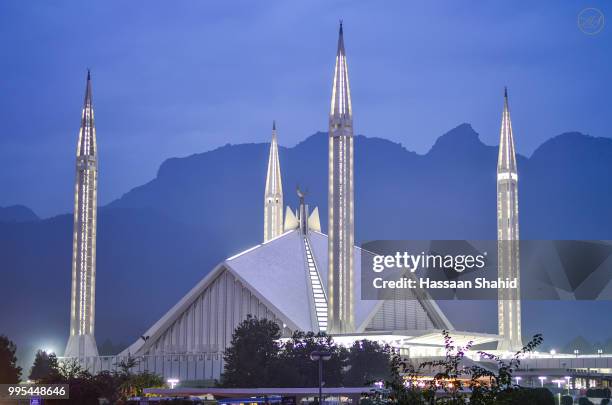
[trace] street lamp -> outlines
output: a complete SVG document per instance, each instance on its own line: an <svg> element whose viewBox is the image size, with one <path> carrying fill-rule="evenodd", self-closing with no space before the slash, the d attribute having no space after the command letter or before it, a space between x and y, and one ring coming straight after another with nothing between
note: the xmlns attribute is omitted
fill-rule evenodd
<svg viewBox="0 0 612 405"><path fill-rule="evenodd" d="M578 356L580 352L578 349L576 349L573 351L576 357L578 357Z"/></svg>
<svg viewBox="0 0 612 405"><path fill-rule="evenodd" d="M564 379L567 381L568 395L570 391L570 383L571 377L569 376L565 376Z"/></svg>
<svg viewBox="0 0 612 405"><path fill-rule="evenodd" d="M519 385L519 383L522 378L523 377L517 376L515 377L516 381L516 385Z"/></svg>
<svg viewBox="0 0 612 405"><path fill-rule="evenodd" d="M179 381L179 379L173 378L169 379L168 378L167 382L171 389L173 389L178 385Z"/></svg>
<svg viewBox="0 0 612 405"><path fill-rule="evenodd" d="M561 388L561 384L565 381L564 380L560 380L559 379L555 380L552 380L553 383L556 383L559 389Z"/></svg>
<svg viewBox="0 0 612 405"><path fill-rule="evenodd" d="M603 352L603 350L602 349L598 349L597 352L600 358L602 356Z"/></svg>
<svg viewBox="0 0 612 405"><path fill-rule="evenodd" d="M541 376L537 378L539 379L541 383L541 387L543 387L544 383L544 381L548 378Z"/></svg>
<svg viewBox="0 0 612 405"><path fill-rule="evenodd" d="M310 355L311 361L318 361L319 375L319 395L318 399L319 405L322 405L322 395L323 373L323 361L328 361L331 357L331 353L323 351L313 351Z"/></svg>
<svg viewBox="0 0 612 405"><path fill-rule="evenodd" d="M551 349L550 351L550 355L554 357L555 353L556 355L556 351L555 349Z"/></svg>

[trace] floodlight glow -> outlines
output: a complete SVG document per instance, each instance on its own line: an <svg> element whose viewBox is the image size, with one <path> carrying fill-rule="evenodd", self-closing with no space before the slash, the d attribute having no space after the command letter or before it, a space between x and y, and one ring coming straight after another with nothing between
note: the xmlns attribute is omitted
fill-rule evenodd
<svg viewBox="0 0 612 405"><path fill-rule="evenodd" d="M557 384L558 388L561 388L561 384L565 381L563 380L552 380L552 382Z"/></svg>
<svg viewBox="0 0 612 405"><path fill-rule="evenodd" d="M168 378L167 382L171 389L174 389L179 383L180 382L179 379L173 378L169 379Z"/></svg>
<svg viewBox="0 0 612 405"><path fill-rule="evenodd" d="M544 381L548 378L546 377L541 376L537 378L539 379L541 383L541 387L543 387Z"/></svg>

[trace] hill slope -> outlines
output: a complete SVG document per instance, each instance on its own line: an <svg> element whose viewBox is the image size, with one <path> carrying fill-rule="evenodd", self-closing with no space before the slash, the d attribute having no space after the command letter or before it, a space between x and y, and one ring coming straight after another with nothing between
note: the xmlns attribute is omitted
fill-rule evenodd
<svg viewBox="0 0 612 405"><path fill-rule="evenodd" d="M97 284L97 339L128 343L153 323L220 260L261 241L263 221L263 197L268 149L268 144L231 145L183 158L168 159L161 166L155 179L134 189L99 211ZM427 155L418 155L395 143L379 138L355 137L356 231L358 241L373 239L483 239L496 237L495 189L496 147L484 145L470 126L463 124L439 138ZM551 139L536 150L530 158L519 156L521 235L523 239L565 238L612 239L612 141L569 132ZM22 353L51 343L62 352L68 330L72 218L70 214L44 220L0 222L0 259L5 282L0 285L0 307L15 309L0 312L1 331L16 340ZM294 190L297 185L308 190L307 202L312 206L319 205L323 229L327 222L327 134L317 133L292 148L279 148L286 203L295 207L297 200ZM462 329L495 330L495 305L486 305L466 314L458 313L453 321ZM543 327L541 322L529 323L538 312L534 309L524 312L527 332ZM572 307L581 312L584 308L575 302Z"/></svg>

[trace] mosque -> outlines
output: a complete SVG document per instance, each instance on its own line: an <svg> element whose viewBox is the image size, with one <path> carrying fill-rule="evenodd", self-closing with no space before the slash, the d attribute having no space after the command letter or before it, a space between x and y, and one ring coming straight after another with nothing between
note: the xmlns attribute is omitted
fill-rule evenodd
<svg viewBox="0 0 612 405"><path fill-rule="evenodd" d="M372 339L390 344L411 357L432 356L444 354L441 330L450 330L459 345L472 340L475 344L496 342L501 351L521 348L520 295L500 296L498 302L499 334L476 333L456 330L433 299L423 296L401 296L387 300L360 300L361 262L370 255L354 245L354 225L353 116L343 28L340 24L329 117L328 220L329 228L327 236L321 229L318 208L310 209L299 189L300 203L295 211L283 205L283 188L276 127L273 123L263 207L264 226L262 243L226 259L209 271L201 269L206 276L137 340L117 356L98 356L94 335L96 213L97 209L97 154L91 85L89 73L78 146L75 200L70 339L64 357L80 358L92 372L114 367L118 359L134 356L138 359L138 368L181 380L205 380L219 378L223 368L223 352L230 343L235 327L249 315L276 321L287 338L296 330L329 333L339 343L348 344L357 339ZM517 277L519 273L518 250L518 216L517 175L513 136L506 91L504 99L497 173L498 239L517 242L500 244L500 277Z"/></svg>

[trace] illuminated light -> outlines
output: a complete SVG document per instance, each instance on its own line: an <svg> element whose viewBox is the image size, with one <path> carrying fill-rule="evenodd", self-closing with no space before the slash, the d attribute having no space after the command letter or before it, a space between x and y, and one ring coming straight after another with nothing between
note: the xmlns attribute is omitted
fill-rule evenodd
<svg viewBox="0 0 612 405"><path fill-rule="evenodd" d="M85 98L77 144L76 161L76 174L74 192L74 211L72 270L71 299L71 315L70 338L65 355L71 357L86 355L97 355L94 338L95 315L96 233L97 197L97 146L93 107L91 99L91 84L88 76ZM81 352L84 346L85 353ZM85 338L85 346L82 344ZM86 339L84 335L89 335Z"/></svg>
<svg viewBox="0 0 612 405"><path fill-rule="evenodd" d="M550 351L550 355L553 356L556 354L556 350L552 349Z"/></svg>
<svg viewBox="0 0 612 405"><path fill-rule="evenodd" d="M541 376L537 378L539 379L541 383L541 387L543 387L544 383L544 382L547 378L548 377Z"/></svg>
<svg viewBox="0 0 612 405"><path fill-rule="evenodd" d="M173 378L169 379L168 378L167 382L170 387L170 389L174 389L179 383L180 382L179 379Z"/></svg>
<svg viewBox="0 0 612 405"><path fill-rule="evenodd" d="M512 172L502 172L497 174L497 179L498 181L503 180L513 180L518 181L518 176L516 173Z"/></svg>

